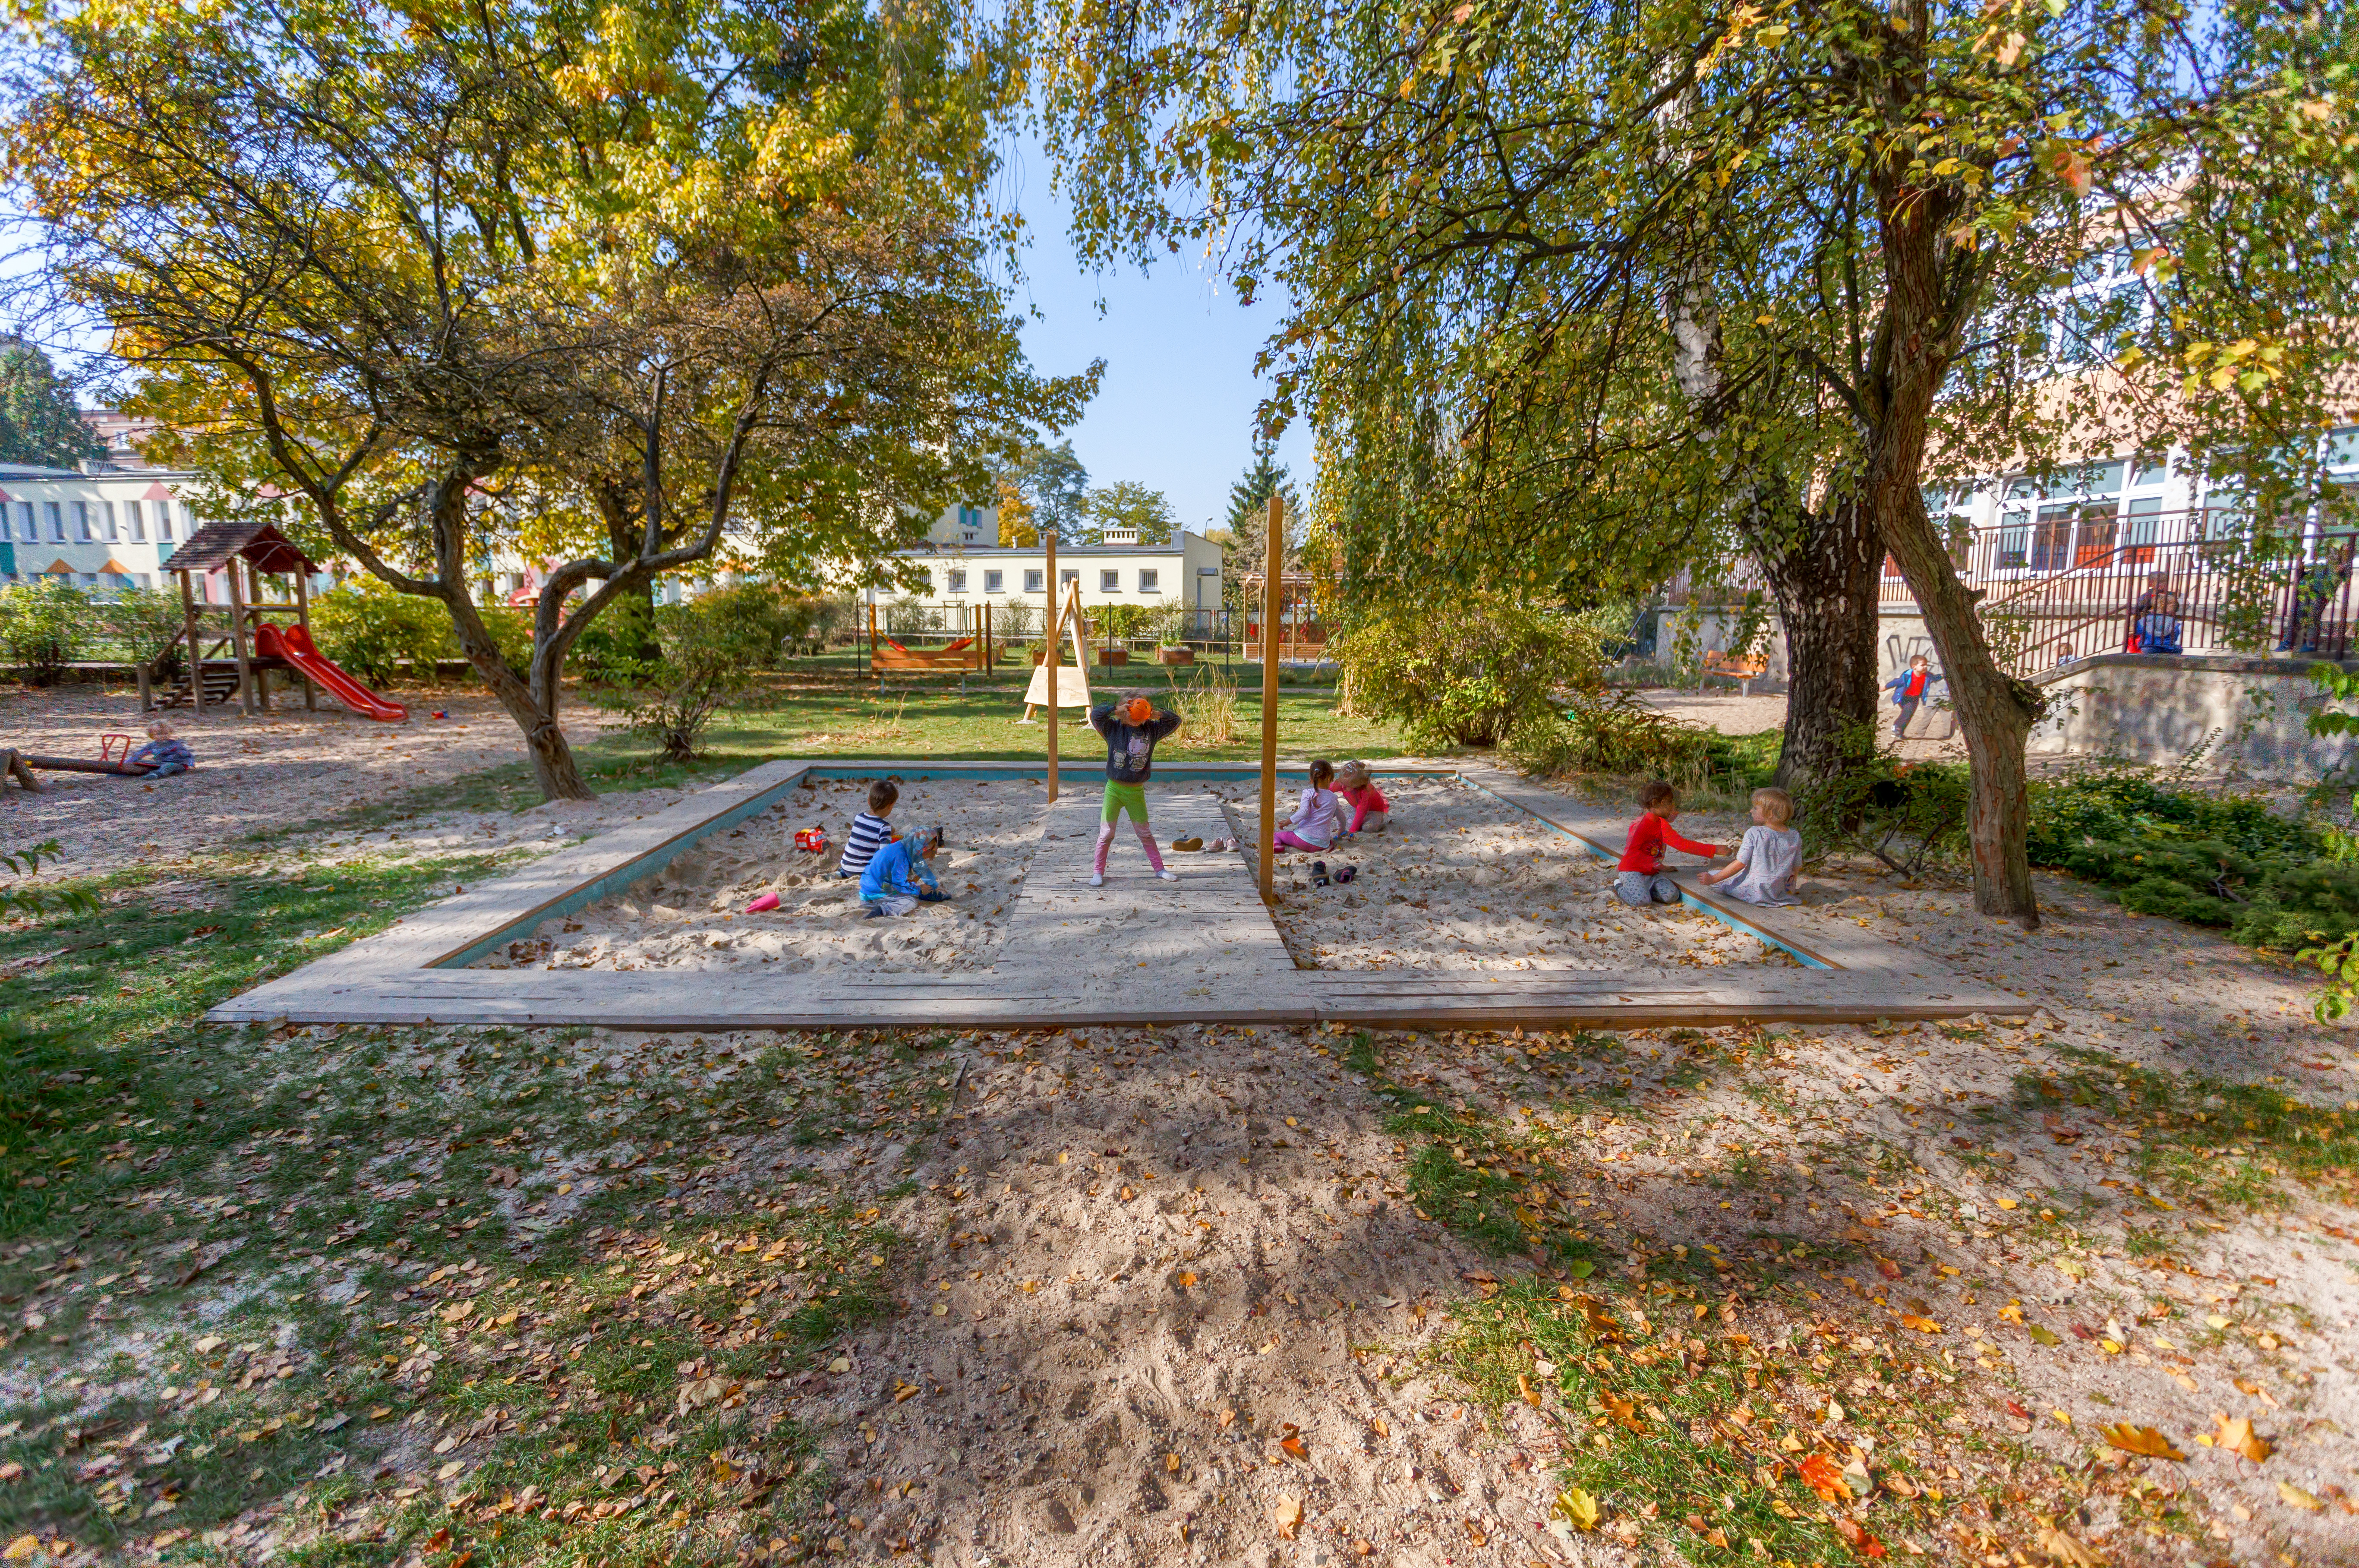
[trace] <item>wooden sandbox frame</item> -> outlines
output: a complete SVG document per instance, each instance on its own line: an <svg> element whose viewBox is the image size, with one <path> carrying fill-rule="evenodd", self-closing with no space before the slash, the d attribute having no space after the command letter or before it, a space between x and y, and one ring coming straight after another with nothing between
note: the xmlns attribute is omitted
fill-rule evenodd
<svg viewBox="0 0 2359 1568"><path fill-rule="evenodd" d="M1799 966L1702 974L1533 971L1330 971L1296 968L1256 886L1258 866L1250 854L1177 855L1182 886L1083 892L1080 874L1097 805L1077 791L1049 808L1068 866L1036 859L1026 893L1051 919L1081 920L1090 907L1153 910L1168 963L1193 964L1206 982L1186 996L1158 1001L1133 995L1114 963L1003 963L990 970L901 974L840 971L471 969L465 965L659 871L678 855L788 800L806 779L1005 780L1041 779L1038 765L887 758L778 760L402 919L387 930L212 1009L213 1022L600 1026L628 1029L1021 1028L1202 1022L1476 1029L1719 1025L1767 1021L1858 1022L2030 1013L2033 1003L1946 971L1922 954L1865 932L1832 937L1781 912L1733 902L1680 878L1686 903L1795 956ZM1454 778L1531 815L1537 830L1567 835L1608 862L1617 857L1622 824L1490 767L1403 764L1374 769L1390 777ZM1253 782L1266 776L1256 764L1160 764L1157 783ZM1207 793L1165 792L1173 817L1251 830Z"/></svg>

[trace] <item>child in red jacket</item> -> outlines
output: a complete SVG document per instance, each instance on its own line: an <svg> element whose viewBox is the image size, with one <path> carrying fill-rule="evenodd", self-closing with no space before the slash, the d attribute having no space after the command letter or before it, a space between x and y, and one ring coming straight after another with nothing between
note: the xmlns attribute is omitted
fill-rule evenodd
<svg viewBox="0 0 2359 1568"><path fill-rule="evenodd" d="M1666 846L1712 859L1724 852L1718 846L1692 842L1675 833L1669 825L1680 812L1677 791L1659 779L1642 786L1638 798L1644 811L1630 829L1625 855L1619 863L1613 892L1624 903L1643 908L1657 902L1677 904L1681 900L1677 884L1660 870Z"/></svg>

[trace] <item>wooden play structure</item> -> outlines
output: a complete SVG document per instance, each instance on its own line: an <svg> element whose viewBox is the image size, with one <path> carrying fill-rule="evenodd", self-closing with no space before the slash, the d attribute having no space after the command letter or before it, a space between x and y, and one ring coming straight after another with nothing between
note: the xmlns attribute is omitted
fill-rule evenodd
<svg viewBox="0 0 2359 1568"><path fill-rule="evenodd" d="M987 671L995 667L998 651L993 622L993 605L983 604L982 625L979 630L939 648L910 648L879 631L876 605L873 602L867 606L871 672L879 676L887 671L916 672L953 672Z"/></svg>
<svg viewBox="0 0 2359 1568"><path fill-rule="evenodd" d="M1032 721L1037 708L1053 705L1059 709L1079 707L1086 711L1093 704L1088 679L1082 611L1078 583L1069 583L1044 638L1042 660L1035 666L1025 701L1024 721ZM1070 671L1061 667L1060 637L1071 641L1075 665Z"/></svg>
<svg viewBox="0 0 2359 1568"><path fill-rule="evenodd" d="M272 522L249 517L207 524L173 553L167 565L179 581L184 615L184 668L179 682L160 696L154 692L146 668L138 671L143 712L188 705L198 717L208 705L226 707L234 698L245 715L271 708L270 671L290 670L302 684L305 708L316 712L321 687L355 714L380 722L403 723L408 710L377 695L319 653L310 632L309 577L318 569ZM207 603L201 584L215 570L223 572L229 599L223 605ZM264 599L265 579L287 579L286 598Z"/></svg>

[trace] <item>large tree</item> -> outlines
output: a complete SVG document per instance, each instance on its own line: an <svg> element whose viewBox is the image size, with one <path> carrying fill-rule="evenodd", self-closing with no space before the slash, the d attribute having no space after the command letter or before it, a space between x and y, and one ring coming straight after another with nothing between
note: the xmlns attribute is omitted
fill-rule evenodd
<svg viewBox="0 0 2359 1568"><path fill-rule="evenodd" d="M0 340L0 462L71 468L82 461L103 458L105 450L82 419L71 389L59 377L49 355L30 343Z"/></svg>
<svg viewBox="0 0 2359 1568"><path fill-rule="evenodd" d="M1280 371L1273 413L1305 408L1335 452L1348 571L1381 583L1430 574L1560 585L1615 573L1643 583L1684 551L1749 550L1776 586L1796 660L1793 749L1823 757L1870 702L1876 558L1888 548L1906 572L1944 658L1973 758L1976 907L2035 920L2024 846L2023 746L2038 699L2003 670L1919 488L1930 453L1982 474L2095 440L2189 440L2284 498L2299 498L2299 435L2316 432L2353 351L2341 299L2353 296L2352 19L2346 10L2234 5L2194 14L2146 0L2039 0L1937 10L1916 0L1718 4L1704 0L1403 0L1347 9L1252 6L1242 0L1051 0L1043 100L1093 255L1147 260L1167 245L1216 241L1249 294L1275 278L1293 306L1269 353ZM2028 341L2091 253L2135 254L2141 298L2112 299L2078 323L2098 369L2066 376Z"/></svg>
<svg viewBox="0 0 2359 1568"><path fill-rule="evenodd" d="M779 571L832 559L875 574L1030 423L1071 418L1089 378L1044 385L1026 373L1001 289L984 275L973 226L1014 89L1003 40L947 7L836 5L760 14L714 0L605 8L325 1L293 16L269 0L234 0L196 12L168 4L38 8L19 38L27 67L6 132L68 296L99 312L178 450L234 486L286 492L306 527L392 586L445 604L467 658L517 724L547 794L589 793L557 722L565 654L594 616L662 575L735 555ZM488 561L524 550L548 563L525 661L504 657L473 591Z"/></svg>

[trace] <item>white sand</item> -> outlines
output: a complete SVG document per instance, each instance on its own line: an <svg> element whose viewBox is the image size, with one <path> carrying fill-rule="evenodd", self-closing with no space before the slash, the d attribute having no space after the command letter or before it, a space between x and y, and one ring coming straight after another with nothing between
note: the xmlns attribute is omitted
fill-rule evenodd
<svg viewBox="0 0 2359 1568"><path fill-rule="evenodd" d="M1038 838L1044 790L1037 782L919 782L904 785L891 821L903 835L937 823L946 830L946 847L932 865L948 901L898 919L869 919L855 882L835 873L852 820L865 806L865 781L819 782L740 827L703 839L655 876L568 919L544 922L532 941L515 942L477 967L714 969L772 964L785 973L852 964L880 971L988 968ZM825 829L830 845L818 856L794 848L794 832L814 826ZM780 896L778 909L749 915L745 906L767 891Z"/></svg>
<svg viewBox="0 0 2359 1568"><path fill-rule="evenodd" d="M1681 905L1639 910L1612 898L1614 866L1506 801L1453 780L1377 780L1392 809L1385 832L1360 834L1324 855L1291 852L1279 860L1277 921L1295 957L1321 969L1378 969L1635 971L1678 965L1793 964L1791 957ZM1352 884L1316 887L1312 862L1325 861L1331 875L1348 865L1358 869ZM1254 822L1257 797L1231 787L1240 820Z"/></svg>

